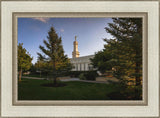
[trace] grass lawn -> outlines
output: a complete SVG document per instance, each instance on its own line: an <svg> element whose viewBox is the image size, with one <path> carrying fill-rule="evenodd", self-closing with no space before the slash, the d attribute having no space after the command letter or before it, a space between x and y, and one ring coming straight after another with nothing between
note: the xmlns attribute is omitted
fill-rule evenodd
<svg viewBox="0 0 160 118"><path fill-rule="evenodd" d="M60 87L46 87L41 85L50 82L47 80L41 80L27 79L23 79L22 77L22 81L18 83L18 100L108 100L110 99L107 95L117 90L118 89L116 84L106 84L94 83L80 82L76 81L68 82L63 82L67 85L66 86Z"/></svg>

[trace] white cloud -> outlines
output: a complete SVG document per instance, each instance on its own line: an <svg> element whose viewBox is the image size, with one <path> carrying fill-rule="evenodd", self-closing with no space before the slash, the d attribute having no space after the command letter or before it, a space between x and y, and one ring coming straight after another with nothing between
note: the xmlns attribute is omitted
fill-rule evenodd
<svg viewBox="0 0 160 118"><path fill-rule="evenodd" d="M41 21L41 22L46 23L49 21L49 18L39 17L35 18L32 19L36 20Z"/></svg>

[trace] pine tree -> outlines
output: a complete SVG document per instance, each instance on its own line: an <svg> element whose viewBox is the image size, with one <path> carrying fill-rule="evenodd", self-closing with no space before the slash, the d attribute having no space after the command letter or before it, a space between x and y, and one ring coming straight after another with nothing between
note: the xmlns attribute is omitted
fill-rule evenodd
<svg viewBox="0 0 160 118"><path fill-rule="evenodd" d="M98 68L101 72L105 72L112 69L113 73L113 74L116 78L120 80L120 89L118 93L120 93L128 98L129 96L133 99L142 99L142 87L141 83L142 77L142 18L113 18L113 23L109 23L109 27L105 27L106 31L112 35L112 39L103 39L106 43L103 50L95 54L95 57L91 60L94 67ZM128 79L130 78L134 78L135 80L136 86L131 86L133 87L128 86ZM132 90L136 92L134 94L130 94Z"/></svg>
<svg viewBox="0 0 160 118"><path fill-rule="evenodd" d="M65 71L69 71L71 68L70 60L66 57L68 56L64 54L64 51L62 43L61 37L58 36L54 28L55 27L51 27L48 33L47 39L49 40L43 40L43 42L45 45L45 47L44 47L40 45L39 47L41 51L42 51L44 55L40 54L42 53L37 53L39 59L44 61L48 63L48 71L52 70L51 71L53 80L54 80L54 85L58 84L57 83L57 82L56 78Z"/></svg>
<svg viewBox="0 0 160 118"><path fill-rule="evenodd" d="M119 70L124 70L125 67L124 75L129 74L126 76L131 76L135 77L136 83L137 86L141 84L142 68L142 19L140 18L114 18L113 21L113 23L109 23L109 27L107 27L105 28L107 32L111 34L116 40L118 44L117 44L115 48L117 48L117 58L119 62L119 64L124 64L118 67L120 67ZM110 39L110 41L106 39L105 41L108 43L110 43L114 39Z"/></svg>
<svg viewBox="0 0 160 118"><path fill-rule="evenodd" d="M142 19L140 18L113 18L113 23L109 23L109 27L105 27L106 31L112 35L114 37L111 39L104 39L104 40L106 43L103 50L96 53L94 58L92 59L91 59L93 66L97 68L103 73L114 68L114 76L119 79L125 82L126 78L127 77L131 77L135 78L137 86L141 84L142 74Z"/></svg>
<svg viewBox="0 0 160 118"><path fill-rule="evenodd" d="M18 67L19 77L19 81L21 81L22 72L25 71L29 70L30 69L32 65L31 60L32 62L32 59L30 55L24 47L23 49L23 43L19 43L18 48Z"/></svg>

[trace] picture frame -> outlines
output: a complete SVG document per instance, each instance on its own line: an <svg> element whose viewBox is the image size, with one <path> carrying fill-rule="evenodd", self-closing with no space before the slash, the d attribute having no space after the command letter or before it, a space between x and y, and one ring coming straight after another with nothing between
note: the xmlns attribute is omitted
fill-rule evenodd
<svg viewBox="0 0 160 118"><path fill-rule="evenodd" d="M2 1L1 2L1 67L0 76L1 74L1 117L56 117L122 117L152 117L159 118L159 19L159 1L35 1L8 1L10 0ZM17 18L21 17L142 17L143 19L143 101L44 101L18 101L17 98L17 45Z"/></svg>

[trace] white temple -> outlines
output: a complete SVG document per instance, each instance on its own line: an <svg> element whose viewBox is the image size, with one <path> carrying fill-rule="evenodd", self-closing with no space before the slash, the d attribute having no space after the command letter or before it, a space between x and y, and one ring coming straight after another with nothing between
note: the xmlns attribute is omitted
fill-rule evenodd
<svg viewBox="0 0 160 118"><path fill-rule="evenodd" d="M72 70L73 71L88 71L93 69L92 64L91 66L90 58L93 58L94 56L95 55L91 55L79 57L80 53L79 54L78 47L77 36L75 36L75 42L74 40L73 45L74 49L73 47L72 58L70 60L74 67Z"/></svg>

